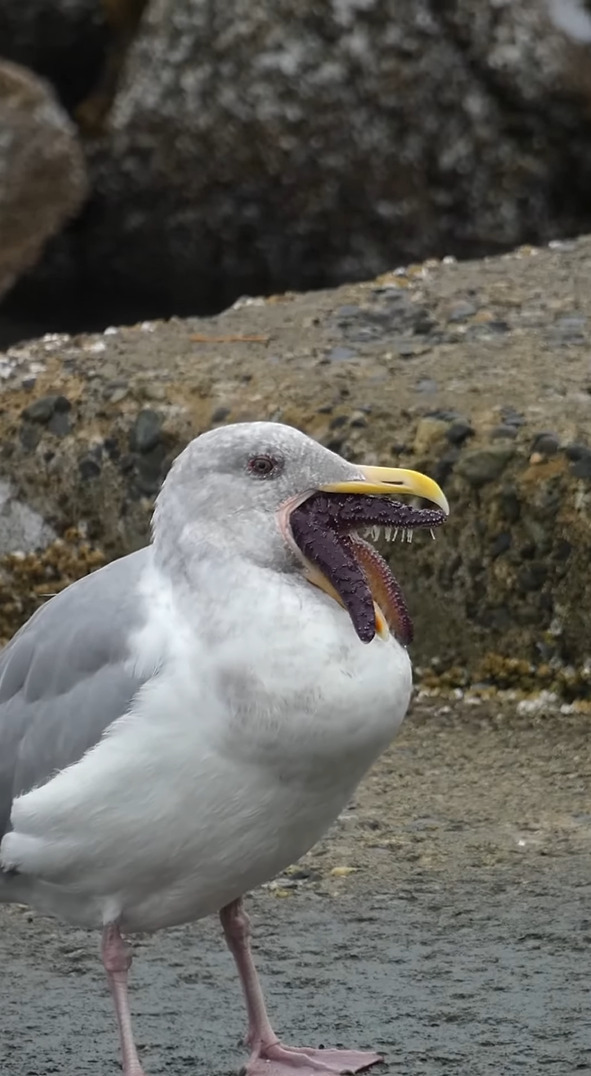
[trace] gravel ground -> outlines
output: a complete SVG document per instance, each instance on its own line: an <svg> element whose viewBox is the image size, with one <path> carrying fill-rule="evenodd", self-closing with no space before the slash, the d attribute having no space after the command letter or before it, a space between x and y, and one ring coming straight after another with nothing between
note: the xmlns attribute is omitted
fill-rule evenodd
<svg viewBox="0 0 591 1076"><path fill-rule="evenodd" d="M505 703L488 701L477 705L440 700L420 701L394 748L379 762L329 836L293 870L251 898L258 960L273 1016L287 1042L375 1047L386 1054L387 1072L421 1076L558 1076L591 1072L589 954L591 939L591 752L588 715L519 713ZM0 912L1 1019L0 1064L1 1076L114 1076L118 1070L114 1024L94 938L12 906ZM234 971L215 922L210 921L135 940L132 1000L138 1038L148 1076L215 1076L238 1071L246 1055L239 1042L245 1016Z"/></svg>

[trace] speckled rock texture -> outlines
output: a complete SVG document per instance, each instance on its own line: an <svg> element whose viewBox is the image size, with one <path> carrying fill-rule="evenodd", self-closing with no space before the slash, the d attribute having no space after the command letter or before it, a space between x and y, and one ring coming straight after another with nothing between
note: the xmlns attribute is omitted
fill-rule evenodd
<svg viewBox="0 0 591 1076"><path fill-rule="evenodd" d="M523 675L536 667L543 685L553 687L557 668L568 668L568 693L588 693L591 679L591 437L591 238L584 238L542 250L529 249L476 263L441 263L434 260L338 290L243 301L217 318L141 324L90 337L52 336L12 349L1 356L0 479L10 484L12 495L50 526L59 539L37 552L24 530L17 558L4 546L0 635L6 637L46 594L97 564L146 542L153 499L172 459L191 437L213 425L241 420L275 419L296 425L352 460L386 464L398 461L428 471L442 482L452 505L451 520L436 542L419 535L411 545L393 545L388 555L408 598L416 629L415 659L439 669L463 668L469 677Z"/></svg>
<svg viewBox="0 0 591 1076"><path fill-rule="evenodd" d="M241 294L334 285L432 255L475 256L591 230L591 46L570 19L556 19L555 5L539 0L296 0L218 0L151 0L127 52L104 134L87 141L95 198L79 227L57 244L35 279L39 286L76 289L83 278L86 292L112 304L126 294L136 310L189 314L222 308ZM128 8L132 0L110 0L109 8Z"/></svg>
<svg viewBox="0 0 591 1076"><path fill-rule="evenodd" d="M73 124L58 104L49 85L24 68L6 61L0 61L0 296L11 286L16 278L36 261L44 245L80 207L87 192L85 163Z"/></svg>

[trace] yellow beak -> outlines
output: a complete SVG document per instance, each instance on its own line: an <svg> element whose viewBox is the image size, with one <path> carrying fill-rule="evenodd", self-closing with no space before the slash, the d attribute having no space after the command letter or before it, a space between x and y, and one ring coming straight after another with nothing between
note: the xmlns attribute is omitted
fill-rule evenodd
<svg viewBox="0 0 591 1076"><path fill-rule="evenodd" d="M363 466L358 468L362 476L359 480L331 483L321 487L321 491L348 494L387 495L408 494L418 496L435 504L447 515L449 514L449 505L446 497L438 484L432 479L418 471L396 468Z"/></svg>

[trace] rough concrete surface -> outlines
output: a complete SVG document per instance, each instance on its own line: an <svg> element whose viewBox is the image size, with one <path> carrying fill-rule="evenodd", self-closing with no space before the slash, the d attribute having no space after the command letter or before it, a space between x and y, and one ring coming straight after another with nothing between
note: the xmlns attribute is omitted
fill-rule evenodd
<svg viewBox="0 0 591 1076"><path fill-rule="evenodd" d="M42 599L83 571L146 541L153 499L172 458L192 436L217 423L272 418L297 425L352 460L383 463L402 462L428 471L441 481L453 505L450 522L434 544L420 535L411 547L395 544L388 554L407 595L416 626L415 662L453 671L452 682L462 684L465 677L528 690L549 689L569 699L589 696L591 673L591 578L588 568L591 551L591 366L591 239L585 238L541 250L526 248L507 256L459 265L432 261L338 290L243 301L217 318L150 323L110 330L99 336L51 336L10 349L0 359L2 378L0 479L66 542L37 552L23 533L19 558L4 543L0 592L0 636L7 637Z"/></svg>
<svg viewBox="0 0 591 1076"><path fill-rule="evenodd" d="M379 1048L388 1058L384 1073L426 1076L574 1076L591 1072L591 1022L589 1003L591 860L591 745L585 716L519 712L497 703L447 705L419 699L396 744L375 767L328 837L296 867L251 898L257 954L274 1022L287 1041L296 1044L345 1044ZM114 1076L118 1071L114 1020L99 961L97 938L14 907L0 911L0 1071L7 1076ZM245 1026L237 979L214 920L135 940L132 1003L141 1052L148 1076L223 1076L239 1070L247 1055L238 1042Z"/></svg>

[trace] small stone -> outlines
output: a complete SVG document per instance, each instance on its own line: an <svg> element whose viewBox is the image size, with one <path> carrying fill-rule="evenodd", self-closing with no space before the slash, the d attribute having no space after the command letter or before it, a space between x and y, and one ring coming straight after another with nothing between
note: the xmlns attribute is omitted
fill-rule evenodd
<svg viewBox="0 0 591 1076"><path fill-rule="evenodd" d="M437 419L447 423L452 423L456 421L464 421L464 417L458 412L454 410L444 409L436 409L438 410L429 411L425 417Z"/></svg>
<svg viewBox="0 0 591 1076"><path fill-rule="evenodd" d="M474 304L467 301L460 301L454 305L450 311L447 320L450 322L456 322L463 321L472 316L476 313L476 307Z"/></svg>
<svg viewBox="0 0 591 1076"><path fill-rule="evenodd" d="M512 407L508 406L501 408L500 412L503 423L512 426L520 427L524 424L525 420L523 415Z"/></svg>
<svg viewBox="0 0 591 1076"><path fill-rule="evenodd" d="M359 869L353 866L338 866L331 869L330 874L334 877L346 877L355 872Z"/></svg>
<svg viewBox="0 0 591 1076"><path fill-rule="evenodd" d="M591 450L588 454L582 457L571 465L571 472L574 477L587 480L591 479Z"/></svg>
<svg viewBox="0 0 591 1076"><path fill-rule="evenodd" d="M212 412L211 419L211 423L219 423L224 421L230 415L231 411L230 407L223 406L219 406Z"/></svg>
<svg viewBox="0 0 591 1076"><path fill-rule="evenodd" d="M531 452L539 454L544 457L554 456L558 451L560 446L559 439L552 433L542 433L536 436L532 445Z"/></svg>
<svg viewBox="0 0 591 1076"><path fill-rule="evenodd" d="M482 449L476 449L464 455L457 464L456 471L472 486L479 487L499 477L514 454L514 446L505 444L498 444Z"/></svg>
<svg viewBox="0 0 591 1076"><path fill-rule="evenodd" d="M319 876L318 872L316 871L298 866L294 866L286 869L285 873L291 878L296 881L301 881L318 880Z"/></svg>
<svg viewBox="0 0 591 1076"><path fill-rule="evenodd" d="M126 453L120 457L119 464L122 474L129 474L134 471L136 463L136 457L131 453Z"/></svg>
<svg viewBox="0 0 591 1076"><path fill-rule="evenodd" d="M69 414L66 412L56 410L49 420L48 427L49 432L60 438L66 436L71 430L71 423Z"/></svg>
<svg viewBox="0 0 591 1076"><path fill-rule="evenodd" d="M331 429L337 429L344 426L347 422L347 417L344 415L337 415L331 420L329 428Z"/></svg>
<svg viewBox="0 0 591 1076"><path fill-rule="evenodd" d="M150 400L161 401L166 399L167 391L165 386L161 384L149 384L143 386L143 393L145 398Z"/></svg>
<svg viewBox="0 0 591 1076"><path fill-rule="evenodd" d="M419 421L415 435L413 447L416 454L420 456L429 452L433 445L442 441L445 437L448 427L448 423L442 420L431 417L425 417Z"/></svg>
<svg viewBox="0 0 591 1076"><path fill-rule="evenodd" d="M554 557L559 562L565 562L571 555L573 547L566 539L562 538L557 543L554 550Z"/></svg>
<svg viewBox="0 0 591 1076"><path fill-rule="evenodd" d="M547 577L547 570L546 566L538 562L534 562L521 568L517 575L517 584L520 589L527 592L537 591L541 588Z"/></svg>
<svg viewBox="0 0 591 1076"><path fill-rule="evenodd" d="M115 460L119 459L120 455L119 445L116 439L112 437L108 437L104 439L103 446L105 451L110 459Z"/></svg>
<svg viewBox="0 0 591 1076"><path fill-rule="evenodd" d="M401 341L396 344L396 351L399 356L403 358L411 358L422 352L417 349L416 344L411 341Z"/></svg>
<svg viewBox="0 0 591 1076"><path fill-rule="evenodd" d="M330 362L339 361L346 361L357 357L357 352L354 350L345 346L338 346L333 348L327 353L326 357Z"/></svg>
<svg viewBox="0 0 591 1076"><path fill-rule="evenodd" d="M517 426L502 424L492 429L490 436L491 440L509 439L511 440L517 438Z"/></svg>
<svg viewBox="0 0 591 1076"><path fill-rule="evenodd" d="M144 454L149 452L161 441L161 420L159 415L155 412L149 409L144 409L138 415L130 434L129 440L130 450Z"/></svg>
<svg viewBox="0 0 591 1076"><path fill-rule="evenodd" d="M459 446L455 445L448 449L437 461L432 468L433 472L433 476L440 485L444 485L451 474L460 456L460 450Z"/></svg>
<svg viewBox="0 0 591 1076"><path fill-rule="evenodd" d="M469 438L473 436L475 432L473 428L468 422L459 420L452 423L446 431L446 438L450 443L458 445L463 444Z"/></svg>
<svg viewBox="0 0 591 1076"><path fill-rule="evenodd" d="M562 317L557 319L554 324L554 331L561 336L572 340L573 337L579 338L583 338L586 328L587 322L587 318L584 316L571 315Z"/></svg>
<svg viewBox="0 0 591 1076"><path fill-rule="evenodd" d="M114 403L117 403L123 400L129 393L129 387L128 382L124 379L115 379L107 383L103 390L103 397Z"/></svg>
<svg viewBox="0 0 591 1076"><path fill-rule="evenodd" d="M42 435L42 432L38 425L31 422L24 422L20 428L19 435L22 447L26 451L33 451L38 445Z"/></svg>
<svg viewBox="0 0 591 1076"><path fill-rule="evenodd" d="M575 462L583 459L591 453L591 449L585 445L577 443L572 443L565 446L564 451L567 458L571 461Z"/></svg>
<svg viewBox="0 0 591 1076"><path fill-rule="evenodd" d="M355 411L351 416L350 423L351 427L357 428L360 427L367 427L367 418L365 414L361 411Z"/></svg>
<svg viewBox="0 0 591 1076"><path fill-rule="evenodd" d="M137 462L135 479L137 487L144 495L151 496L158 492L164 475L165 447L159 442L150 451L143 453Z"/></svg>
<svg viewBox="0 0 591 1076"><path fill-rule="evenodd" d="M43 424L49 421L56 408L56 403L59 397L55 394L48 394L33 401L23 410L23 417L33 422Z"/></svg>
<svg viewBox="0 0 591 1076"><path fill-rule="evenodd" d="M419 308L415 313L412 326L414 333L420 335L427 335L435 328L437 323L428 311L424 308Z"/></svg>
<svg viewBox="0 0 591 1076"><path fill-rule="evenodd" d="M495 558L505 553L510 549L512 542L511 535L507 532L503 532L496 536L491 545L491 556Z"/></svg>
<svg viewBox="0 0 591 1076"><path fill-rule="evenodd" d="M502 516L510 523L515 523L519 520L521 512L521 505L515 489L510 487L507 487L502 490L500 500Z"/></svg>
<svg viewBox="0 0 591 1076"><path fill-rule="evenodd" d="M97 459L89 455L80 459L78 465L80 475L83 480L87 480L95 478L99 476L101 471L101 467Z"/></svg>

